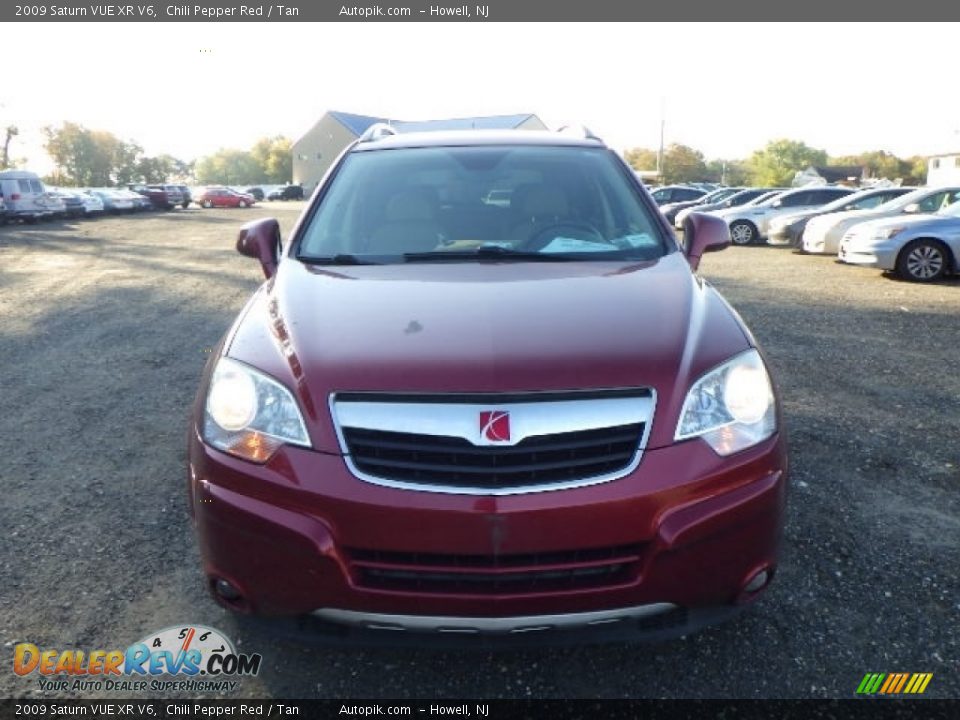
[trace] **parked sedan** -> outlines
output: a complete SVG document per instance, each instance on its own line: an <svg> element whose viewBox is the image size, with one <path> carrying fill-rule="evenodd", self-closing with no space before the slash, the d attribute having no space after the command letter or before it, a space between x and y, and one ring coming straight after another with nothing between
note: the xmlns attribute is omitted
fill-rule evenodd
<svg viewBox="0 0 960 720"><path fill-rule="evenodd" d="M885 187L887 188L868 189L840 198L819 208L807 210L778 217L771 220L768 229L768 243L782 245L790 244L798 248L802 247L802 235L808 221L815 217L835 212L871 209L914 190L914 187Z"/></svg>
<svg viewBox="0 0 960 720"><path fill-rule="evenodd" d="M852 188L840 187L815 187L788 190L756 205L713 213L728 223L732 243L739 245L747 245L759 242L766 237L769 223L773 218L803 209L816 208L853 192Z"/></svg>
<svg viewBox="0 0 960 720"><path fill-rule="evenodd" d="M947 274L960 272L960 201L941 209L936 213L878 219L856 224L846 232L841 242L838 257L841 262L895 271L902 278L918 282L929 282L937 280Z"/></svg>
<svg viewBox="0 0 960 720"><path fill-rule="evenodd" d="M766 188L754 187L741 190L718 202L695 204L679 211L676 215L673 225L678 229L683 229L683 222L691 212L709 212L738 207L761 201L786 190L788 188Z"/></svg>
<svg viewBox="0 0 960 720"><path fill-rule="evenodd" d="M900 216L904 214L919 214L933 213L944 207L948 206L960 199L960 186L934 188L922 188L898 197L871 210L859 210L833 213L811 219L803 232L802 247L806 253L837 255L841 240L848 230L856 224L870 220Z"/></svg>
<svg viewBox="0 0 960 720"><path fill-rule="evenodd" d="M708 194L705 189L691 187L683 185L668 185L652 190L650 194L658 206L662 206L669 203L695 200Z"/></svg>
<svg viewBox="0 0 960 720"><path fill-rule="evenodd" d="M727 188L719 188L695 199L671 202L660 206L660 210L670 223L674 223L677 215L681 209L698 205L718 203L743 189L738 187L729 187Z"/></svg>
<svg viewBox="0 0 960 720"><path fill-rule="evenodd" d="M129 196L131 195L114 189L106 188L99 188L88 191L93 195L99 198L103 202L104 211L112 213L129 212L135 210L134 199Z"/></svg>
<svg viewBox="0 0 960 720"><path fill-rule="evenodd" d="M255 204L256 200L252 195L237 192L227 188L208 188L193 200L204 208L223 207L234 207L245 208Z"/></svg>
<svg viewBox="0 0 960 720"><path fill-rule="evenodd" d="M51 194L62 202L64 207L62 215L69 218L79 218L85 216L84 202L77 192L66 190L51 190Z"/></svg>
<svg viewBox="0 0 960 720"><path fill-rule="evenodd" d="M304 192L302 186L298 185L287 185L274 190L267 195L267 200L302 200L304 197Z"/></svg>

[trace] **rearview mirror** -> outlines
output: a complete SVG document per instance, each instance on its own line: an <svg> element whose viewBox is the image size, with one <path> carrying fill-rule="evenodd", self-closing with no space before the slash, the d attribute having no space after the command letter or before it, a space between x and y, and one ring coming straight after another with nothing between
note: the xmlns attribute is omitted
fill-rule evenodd
<svg viewBox="0 0 960 720"><path fill-rule="evenodd" d="M243 255L259 259L264 274L267 279L271 278L276 272L279 260L280 246L280 232L278 220L272 218L266 218L247 223L243 225L238 235L236 246L237 250Z"/></svg>
<svg viewBox="0 0 960 720"><path fill-rule="evenodd" d="M697 270L702 253L723 250L730 244L729 230L726 221L712 215L701 213L691 213L684 219L684 247L688 262L693 270Z"/></svg>
<svg viewBox="0 0 960 720"><path fill-rule="evenodd" d="M919 203L911 203L903 208L903 213L916 213L919 209Z"/></svg>

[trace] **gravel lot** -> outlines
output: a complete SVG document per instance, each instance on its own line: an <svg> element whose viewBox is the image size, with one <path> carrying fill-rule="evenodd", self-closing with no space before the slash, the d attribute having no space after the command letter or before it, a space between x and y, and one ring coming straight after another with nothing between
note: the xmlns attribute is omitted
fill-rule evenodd
<svg viewBox="0 0 960 720"><path fill-rule="evenodd" d="M763 601L734 622L670 643L495 652L460 652L418 649L333 649L281 640L222 611L206 596L184 496L184 435L188 408L207 355L260 280L258 265L233 251L235 230L243 220L275 212L288 231L302 203L237 210L189 210L142 217L0 228L0 478L4 495L0 510L0 642L4 643L0 696L39 696L37 682L11 673L13 644L28 641L43 647L121 648L154 630L184 622L213 625L238 641L242 651L263 653L265 665L259 677L242 681L241 696L366 698L517 697L851 697L865 672L933 672L927 696L960 697L960 441L960 280L922 287L882 277L877 271L836 265L830 258L803 257L781 248L735 248L705 257L702 269L745 318L769 354L783 391L793 472L785 547L777 580Z"/></svg>

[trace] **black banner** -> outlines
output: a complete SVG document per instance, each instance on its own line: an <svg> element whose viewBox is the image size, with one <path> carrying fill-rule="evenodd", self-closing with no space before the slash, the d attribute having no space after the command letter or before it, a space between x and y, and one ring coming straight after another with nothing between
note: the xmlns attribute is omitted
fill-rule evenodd
<svg viewBox="0 0 960 720"><path fill-rule="evenodd" d="M766 0L692 0L683 3L625 0L487 0L458 4L457 0L395 0L369 1L289 0L274 2L219 0L173 3L137 0L103 3L86 0L27 0L22 2L0 4L0 22L429 22L485 22L698 21L702 22L803 21L818 20L841 21L944 21L960 16L960 5L931 0L903 3L886 0L805 0L801 2L770 2Z"/></svg>
<svg viewBox="0 0 960 720"><path fill-rule="evenodd" d="M217 718L303 718L323 720L335 718L399 718L495 720L535 720L543 717L552 720L634 720L722 718L733 720L767 719L772 720L805 720L822 718L880 720L887 718L921 718L933 720L956 717L960 707L956 701L935 700L753 701L747 700L711 701L651 700L414 700L280 700L274 699L218 700L39 700L0 700L0 719L62 717L108 718L180 718L186 720Z"/></svg>

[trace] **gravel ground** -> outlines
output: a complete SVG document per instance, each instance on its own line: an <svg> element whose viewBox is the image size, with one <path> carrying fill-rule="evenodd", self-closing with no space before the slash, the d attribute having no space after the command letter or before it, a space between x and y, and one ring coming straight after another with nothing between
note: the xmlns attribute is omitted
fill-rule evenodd
<svg viewBox="0 0 960 720"><path fill-rule="evenodd" d="M263 653L265 666L257 678L242 681L241 696L361 698L728 697L851 697L865 672L934 672L927 696L960 697L960 552L960 442L960 280L922 287L780 248L735 248L705 257L702 269L742 314L768 352L783 391L793 473L785 547L777 580L762 602L733 622L672 643L492 652L461 652L418 649L333 649L281 640L220 610L206 595L184 500L184 439L187 411L206 357L259 281L259 267L232 250L239 222L274 211L288 231L301 203L245 210L183 211L144 217L0 228L0 480L4 495L0 516L7 540L0 546L0 641L4 646L0 696L39 696L37 682L11 673L13 645L27 640L42 647L121 648L154 630L187 621L219 627L246 651Z"/></svg>

